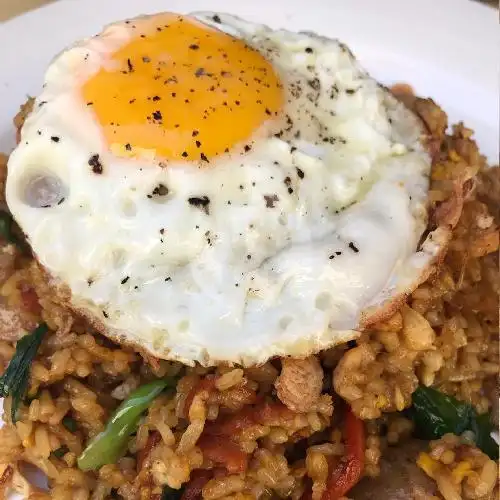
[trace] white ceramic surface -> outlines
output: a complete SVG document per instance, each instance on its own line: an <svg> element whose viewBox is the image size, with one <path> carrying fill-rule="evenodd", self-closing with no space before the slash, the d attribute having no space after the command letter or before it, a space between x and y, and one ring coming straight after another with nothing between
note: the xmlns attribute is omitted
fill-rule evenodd
<svg viewBox="0 0 500 500"><path fill-rule="evenodd" d="M476 131L481 148L492 161L498 161L499 98L498 79L500 65L499 50L498 14L494 9L466 0L252 0L248 2L224 0L61 0L0 25L0 150L9 150L14 143L10 120L27 94L36 94L41 85L44 70L54 54L77 38L98 32L103 24L125 17L162 10L185 12L196 10L213 10L228 11L271 26L314 31L343 40L350 46L373 75L386 83L401 81L411 82L419 94L431 96L447 110L451 120L463 120Z"/></svg>
<svg viewBox="0 0 500 500"><path fill-rule="evenodd" d="M297 30L309 30L340 39L348 44L370 72L383 83L409 82L419 94L432 96L448 112L451 122L461 120L474 129L482 151L494 162L498 162L499 114L498 78L500 69L498 15L495 10L467 0L254 0L248 2L232 0L61 0L0 25L0 151L8 152L14 145L12 118L27 95L36 95L41 86L44 70L54 55L75 39L95 34L105 24L121 18L164 10L187 12L195 10L227 11L277 28L282 27Z"/></svg>

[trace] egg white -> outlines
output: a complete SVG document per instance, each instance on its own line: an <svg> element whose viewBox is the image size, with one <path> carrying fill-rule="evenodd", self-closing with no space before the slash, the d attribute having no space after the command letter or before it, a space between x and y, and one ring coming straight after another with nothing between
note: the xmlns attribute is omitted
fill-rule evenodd
<svg viewBox="0 0 500 500"><path fill-rule="evenodd" d="M108 64L112 54L134 36L128 23L115 23L97 37L81 41L60 54L47 70L44 88L23 128L21 141L8 162L7 202L27 237L39 262L58 285L69 290L71 307L85 315L107 334L162 358L209 365L224 361L248 365L264 362L272 356L303 356L355 337L366 311L373 312L416 284L439 250L439 244L428 242L417 251L418 242L427 224L426 201L431 160L421 143L421 122L361 68L349 50L340 42L308 33L297 33L249 23L229 15L202 13L197 18L246 41L271 61L288 91L285 112L289 119L281 135L256 139L248 153L229 152L202 169L189 162L162 166L156 158L137 160L116 157L103 141L100 127L78 91L83 81ZM62 189L57 204L43 208L30 205L26 191L31 181L45 176L58 180ZM97 176L89 165L89 158L98 153L103 172ZM207 207L195 206L188 199L208 197ZM153 194L159 184L169 188L166 197Z"/></svg>

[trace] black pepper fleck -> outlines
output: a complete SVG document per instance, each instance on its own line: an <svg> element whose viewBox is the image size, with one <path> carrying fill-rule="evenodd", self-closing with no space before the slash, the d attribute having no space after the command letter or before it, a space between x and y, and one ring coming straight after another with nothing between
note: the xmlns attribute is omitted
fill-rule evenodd
<svg viewBox="0 0 500 500"><path fill-rule="evenodd" d="M130 278L131 277L127 276L121 280L121 284L123 285L123 284L127 283L127 282Z"/></svg>
<svg viewBox="0 0 500 500"><path fill-rule="evenodd" d="M315 90L318 91L320 90L320 81L318 78L314 78L314 79L308 81L309 86Z"/></svg>
<svg viewBox="0 0 500 500"><path fill-rule="evenodd" d="M189 44L189 49L193 50L197 50L199 49L199 45L195 44L191 44L190 46Z"/></svg>
<svg viewBox="0 0 500 500"><path fill-rule="evenodd" d="M279 201L279 199L277 195L275 194L271 195L264 195L264 197L266 204L266 208L273 208L275 207L275 203Z"/></svg>
<svg viewBox="0 0 500 500"><path fill-rule="evenodd" d="M349 242L348 247L356 253L360 252L359 251L358 247L352 242Z"/></svg>
<svg viewBox="0 0 500 500"><path fill-rule="evenodd" d="M299 168L297 167L296 169L298 177L301 179L303 179L305 175L303 171Z"/></svg>
<svg viewBox="0 0 500 500"><path fill-rule="evenodd" d="M192 197L188 198L188 203L193 206L199 208L201 208L208 216L209 212L209 208L210 200L207 196L203 196L199 197Z"/></svg>
<svg viewBox="0 0 500 500"><path fill-rule="evenodd" d="M88 161L88 163L92 168L93 173L98 174L102 174L103 172L103 167L98 154L93 154Z"/></svg>
<svg viewBox="0 0 500 500"><path fill-rule="evenodd" d="M164 184L160 183L153 189L153 190L150 196L149 194L148 197L158 196L164 196L168 195L169 191L169 189Z"/></svg>
<svg viewBox="0 0 500 500"><path fill-rule="evenodd" d="M57 136L52 136L51 139L52 142L56 143L60 142L60 138Z"/></svg>

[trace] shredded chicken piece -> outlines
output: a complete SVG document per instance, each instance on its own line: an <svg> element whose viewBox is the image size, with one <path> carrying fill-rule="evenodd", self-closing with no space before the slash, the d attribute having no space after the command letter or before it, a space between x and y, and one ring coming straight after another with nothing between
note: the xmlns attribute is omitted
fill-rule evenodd
<svg viewBox="0 0 500 500"><path fill-rule="evenodd" d="M7 304L0 304L0 340L11 342L17 342L20 338L33 329L36 325L36 323L30 319L28 319L21 309L17 309L6 305Z"/></svg>
<svg viewBox="0 0 500 500"><path fill-rule="evenodd" d="M289 408L293 411L300 412L308 412L318 400L320 396L323 382L323 370L317 358L313 356L304 359L290 358L286 358L282 360L282 371L275 384L277 391L278 398Z"/></svg>
<svg viewBox="0 0 500 500"><path fill-rule="evenodd" d="M16 256L17 252L16 248L14 244L8 244L0 247L0 286L13 274L15 263Z"/></svg>

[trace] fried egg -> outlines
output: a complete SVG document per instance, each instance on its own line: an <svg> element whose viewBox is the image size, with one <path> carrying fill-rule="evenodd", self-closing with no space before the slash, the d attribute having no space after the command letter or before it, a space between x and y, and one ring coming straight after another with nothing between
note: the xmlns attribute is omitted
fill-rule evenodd
<svg viewBox="0 0 500 500"><path fill-rule="evenodd" d="M96 36L73 44L54 59L46 74L45 83L8 164L7 200L37 259L51 281L57 297L110 338L160 358L207 365L221 363L259 364L274 356L304 356L356 337L360 329L391 311L426 276L443 243L436 232L419 244L428 222L427 200L431 159L422 142L423 124L360 66L348 48L338 41L309 33L297 33L249 23L228 14L199 13L188 16L164 13L111 24Z"/></svg>

